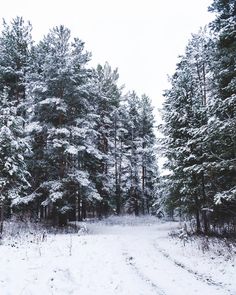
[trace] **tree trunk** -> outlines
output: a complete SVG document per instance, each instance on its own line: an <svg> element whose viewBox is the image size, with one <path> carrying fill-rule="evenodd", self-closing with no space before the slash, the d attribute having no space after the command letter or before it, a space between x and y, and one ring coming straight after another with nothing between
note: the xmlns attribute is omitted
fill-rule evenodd
<svg viewBox="0 0 236 295"><path fill-rule="evenodd" d="M142 165L142 210L143 212L141 213L145 214L146 212L147 205L145 193L145 168L143 163Z"/></svg>
<svg viewBox="0 0 236 295"><path fill-rule="evenodd" d="M206 207L207 205L207 200L205 190L205 183L204 172L201 173L202 190L203 202L203 206ZM207 211L205 210L202 211L203 222L204 230L204 234L208 234L209 229L208 224Z"/></svg>
<svg viewBox="0 0 236 295"><path fill-rule="evenodd" d="M4 205L2 202L1 207L1 211L0 226L0 238L1 238L3 233L3 229L4 215Z"/></svg>
<svg viewBox="0 0 236 295"><path fill-rule="evenodd" d="M122 139L120 142L120 150L119 163L119 167L118 182L118 189L119 189L118 193L120 205L120 212L121 214L122 206L122 193L121 189L122 181L122 154L123 150L121 149L123 149L122 144Z"/></svg>
<svg viewBox="0 0 236 295"><path fill-rule="evenodd" d="M115 191L116 207L116 212L119 216L120 214L120 191L118 181L118 167L117 150L117 130L116 117L115 120L115 133L114 137L115 149Z"/></svg>
<svg viewBox="0 0 236 295"><path fill-rule="evenodd" d="M78 192L77 193L75 197L75 220L78 221L80 220L80 206L79 201L80 203Z"/></svg>
<svg viewBox="0 0 236 295"><path fill-rule="evenodd" d="M85 219L86 219L87 215L86 212L87 214L86 209L86 201L84 200L82 200L82 211L81 209L82 213L82 218Z"/></svg>
<svg viewBox="0 0 236 295"><path fill-rule="evenodd" d="M195 208L196 224L196 229L197 233L200 233L201 231L200 217L199 210L199 201L197 196L195 196Z"/></svg>

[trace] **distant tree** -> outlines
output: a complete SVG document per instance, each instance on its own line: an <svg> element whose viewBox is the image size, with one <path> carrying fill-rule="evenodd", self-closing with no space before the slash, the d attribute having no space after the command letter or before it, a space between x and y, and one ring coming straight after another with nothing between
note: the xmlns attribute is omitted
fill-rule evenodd
<svg viewBox="0 0 236 295"><path fill-rule="evenodd" d="M155 200L155 192L156 186L158 182L159 174L157 163L157 157L156 153L157 151L155 147L156 143L156 137L154 132L155 122L151 100L146 95L142 95L140 101L140 134L142 146L141 171L142 195L142 213L144 214L149 213L152 206Z"/></svg>
<svg viewBox="0 0 236 295"><path fill-rule="evenodd" d="M155 182L157 181L158 173L157 165L155 155L155 146L154 123L153 110L149 98L144 94L140 99L135 92L133 92L128 94L127 99L127 107L128 113L127 120L125 123L125 128L127 132L125 135L125 154L127 163L126 170L126 175L127 179L126 184L126 207L128 211L136 214L136 215L148 213L150 208L154 201Z"/></svg>
<svg viewBox="0 0 236 295"><path fill-rule="evenodd" d="M109 207L115 209L117 214L120 214L121 206L120 193L120 189L118 181L118 143L119 137L118 133L121 126L120 117L121 89L117 84L119 76L117 68L113 71L107 62L104 66L98 65L98 66L95 72L96 106L97 124L97 130L98 136L97 147L103 156L98 163L98 174L96 175L97 181L97 186L103 201L102 202L104 209Z"/></svg>

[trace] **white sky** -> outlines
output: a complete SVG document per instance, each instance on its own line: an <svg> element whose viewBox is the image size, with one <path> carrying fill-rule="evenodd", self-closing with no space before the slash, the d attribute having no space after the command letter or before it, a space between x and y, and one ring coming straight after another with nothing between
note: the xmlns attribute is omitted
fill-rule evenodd
<svg viewBox="0 0 236 295"><path fill-rule="evenodd" d="M36 41L48 32L53 26L62 24L71 29L73 37L78 37L84 41L86 50L91 51L93 56L92 65L102 64L107 60L113 68L118 67L120 75L120 84L125 84L127 90L134 90L139 94L146 93L152 100L155 107L161 107L163 90L168 87L167 76L173 73L178 55L183 54L186 44L192 33L196 33L200 27L208 23L214 17L206 10L213 0L66 0L42 0L38 1L28 0L9 0L1 2L0 18L4 18L8 21L15 16L23 16L25 20L31 21L33 28L33 36Z"/></svg>

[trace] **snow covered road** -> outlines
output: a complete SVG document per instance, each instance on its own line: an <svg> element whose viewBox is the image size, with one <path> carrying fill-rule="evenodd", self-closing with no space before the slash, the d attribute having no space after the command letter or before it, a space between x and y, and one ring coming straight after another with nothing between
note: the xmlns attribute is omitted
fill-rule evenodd
<svg viewBox="0 0 236 295"><path fill-rule="evenodd" d="M167 254L163 246L169 243L168 233L171 227L177 227L175 223L151 223L146 222L115 224L101 222L88 225L89 234L81 235L76 234L56 235L48 235L45 242L34 240L25 243L5 244L0 246L0 295L7 295L64 295L68 294L79 295L114 295L181 295L179 294L236 295L236 290L225 284L200 274L194 270L179 263L175 259L175 253Z"/></svg>

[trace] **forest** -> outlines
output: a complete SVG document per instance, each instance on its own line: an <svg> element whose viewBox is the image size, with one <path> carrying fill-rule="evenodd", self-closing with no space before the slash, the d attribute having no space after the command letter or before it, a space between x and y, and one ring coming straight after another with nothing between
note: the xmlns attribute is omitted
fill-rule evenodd
<svg viewBox="0 0 236 295"><path fill-rule="evenodd" d="M236 233L236 49L236 3L232 0L214 0L209 10L215 14L215 19L191 38L187 44L185 54L180 57L174 74L170 79L170 88L164 91L165 102L162 111L162 124L157 128L154 111L150 98L145 94L138 96L135 91L125 92L124 87L120 86L118 69L114 69L107 63L93 68L88 65L93 55L85 50L84 42L78 38L72 38L70 30L62 25L52 28L37 45L32 38L32 25L21 17L16 17L9 23L4 21L0 39L0 183L1 231L3 227L3 221L13 215L26 216L37 220L50 222L55 225L64 225L71 220L81 221L85 218L127 214L143 215L149 214L174 218L178 217L192 220L197 233ZM161 174L157 159L162 157L166 158L165 165L167 173ZM157 138L157 129L163 136Z"/></svg>
<svg viewBox="0 0 236 295"><path fill-rule="evenodd" d="M163 194L167 210L171 215L177 210L179 215L185 215L193 217L197 232L203 232L207 235L211 232L218 233L236 233L236 66L236 1L215 0L208 10L215 12L215 19L207 26L201 29L198 34L193 34L187 45L185 54L179 58L175 73L170 79L171 87L165 91L165 101L163 109L163 121L162 130L165 135L163 142L163 152L167 160L166 167L170 172L163 181Z"/></svg>
<svg viewBox="0 0 236 295"><path fill-rule="evenodd" d="M55 225L64 225L69 220L81 220L87 217L101 217L112 213L119 214L124 213L145 214L149 213L154 202L154 193L158 177L158 171L156 160L153 110L150 99L144 94L140 97L133 91L125 94L122 86L118 86L118 69L113 70L108 63L92 68L88 66L92 54L84 50L84 42L77 38L72 40L70 30L62 26L54 27L37 45L31 38L32 25L21 17L16 17L9 24L4 21L0 42L0 153L1 229L4 220L13 214L51 222Z"/></svg>

